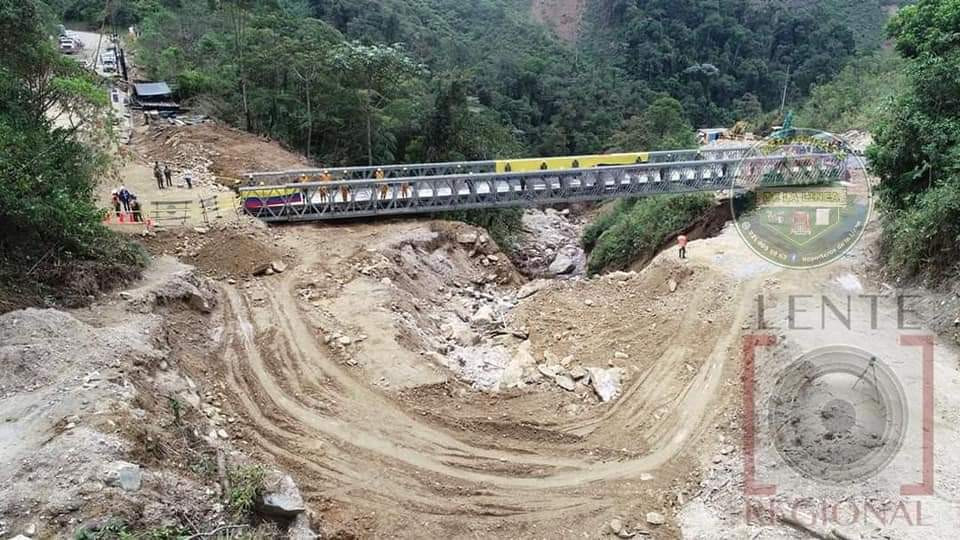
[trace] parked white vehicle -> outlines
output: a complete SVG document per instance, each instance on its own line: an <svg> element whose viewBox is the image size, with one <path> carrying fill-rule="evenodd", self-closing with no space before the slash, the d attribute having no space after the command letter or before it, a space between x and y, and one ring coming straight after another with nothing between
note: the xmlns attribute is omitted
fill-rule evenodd
<svg viewBox="0 0 960 540"><path fill-rule="evenodd" d="M81 46L78 41L71 38L66 37L62 37L59 41L59 50L66 54L71 54L75 53L80 50Z"/></svg>

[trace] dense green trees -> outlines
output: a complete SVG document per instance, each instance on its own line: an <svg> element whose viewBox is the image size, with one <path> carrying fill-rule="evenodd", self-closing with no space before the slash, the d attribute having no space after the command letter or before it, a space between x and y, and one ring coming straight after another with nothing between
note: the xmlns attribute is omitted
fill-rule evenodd
<svg viewBox="0 0 960 540"><path fill-rule="evenodd" d="M691 195L672 195L617 202L596 222L585 230L584 242L588 247L594 243L588 262L588 270L591 274L614 269L624 269L634 262L649 260L661 250L667 240L681 233L708 212L716 203L712 195L703 193Z"/></svg>
<svg viewBox="0 0 960 540"><path fill-rule="evenodd" d="M839 19L828 17L817 3L802 9L780 2L754 2L747 0L726 0L722 2L703 0L676 1L672 0L604 0L603 18L594 23L614 29L617 39L606 39L598 44L635 80L645 81L654 90L667 92L681 101L694 124L700 127L733 123L733 103L748 94L756 97L766 110L779 107L786 86L788 99L793 103L804 96L812 84L826 82L841 69L855 49L853 34Z"/></svg>
<svg viewBox="0 0 960 540"><path fill-rule="evenodd" d="M41 247L56 246L80 256L94 256L105 233L100 224L101 215L91 199L96 176L104 170L105 158L90 144L107 126L102 110L107 100L106 92L91 75L74 62L55 51L42 29L43 22L33 3L14 0L0 0L0 177L4 180L0 193L0 242L4 247L21 246L32 252Z"/></svg>
<svg viewBox="0 0 960 540"><path fill-rule="evenodd" d="M809 97L798 113L796 124L836 132L852 129L869 130L891 98L904 87L904 61L894 50L885 49L859 57L849 63L831 82L813 87Z"/></svg>
<svg viewBox="0 0 960 540"><path fill-rule="evenodd" d="M623 136L639 129L643 110L665 94L681 103L686 125L711 127L779 108L786 86L788 103L796 103L815 84L829 80L855 51L854 34L837 22L858 13L851 0L824 0L797 7L796 3L700 0L591 0L581 42L575 47L560 41L529 18L529 0L234 0L215 2L179 2L171 0L129 0L114 19L135 20L142 31L137 62L153 77L171 80L192 104L249 129L275 137L325 162L340 164L410 161L444 155L564 154L601 152L615 147L644 151L644 135ZM370 51L397 68L381 72L402 75L382 89L371 88L365 70L345 65L344 59L362 60ZM111 15L93 9L94 0L46 0L56 11L100 21ZM456 97L455 126L436 130L436 121L448 113L450 97Z"/></svg>
<svg viewBox="0 0 960 540"><path fill-rule="evenodd" d="M960 113L960 3L956 0L920 0L914 5L903 8L892 22L890 28L897 50L907 61L906 89L898 95L875 130L875 143L868 151L872 168L882 179L876 193L884 211L884 253L891 264L906 274L922 271L935 271L953 267L960 253Z"/></svg>
<svg viewBox="0 0 960 540"><path fill-rule="evenodd" d="M407 56L400 45L364 45L358 42L347 42L336 47L330 56L331 66L341 74L343 83L355 91L359 106L364 115L368 165L373 165L373 130L374 116L382 114L394 99L403 95L404 88L410 80L422 70Z"/></svg>
<svg viewBox="0 0 960 540"><path fill-rule="evenodd" d="M429 105L419 135L408 148L408 158L414 161L434 162L474 160L486 160L504 156L515 156L522 152L522 146L513 134L497 121L495 113L478 104L476 99L467 95L467 82L461 77L451 76L451 78L438 80L433 103Z"/></svg>
<svg viewBox="0 0 960 540"><path fill-rule="evenodd" d="M715 204L711 194L695 194L620 200L608 205L606 211L583 231L582 242L590 252L587 269L591 273L624 268L637 260L650 260L662 247L663 242L703 216ZM650 150L669 150L695 147L696 143L693 131L685 119L682 106L676 99L661 96L641 113L627 122L625 129L614 134L613 140L618 148L646 148Z"/></svg>
<svg viewBox="0 0 960 540"><path fill-rule="evenodd" d="M143 263L141 252L108 231L101 223L102 217L92 195L98 178L106 172L109 161L103 149L110 140L106 91L91 73L81 68L78 63L59 54L43 29L46 22L34 3L21 0L0 0L0 186L0 311L39 301L37 297L83 298L136 273L136 267Z"/></svg>
<svg viewBox="0 0 960 540"><path fill-rule="evenodd" d="M622 130L615 133L612 138L612 144L617 150L630 151L637 149L644 149L649 151L690 148L697 147L693 129L685 118L682 105L675 99L668 97L662 97L651 103L640 115L632 117L625 122Z"/></svg>

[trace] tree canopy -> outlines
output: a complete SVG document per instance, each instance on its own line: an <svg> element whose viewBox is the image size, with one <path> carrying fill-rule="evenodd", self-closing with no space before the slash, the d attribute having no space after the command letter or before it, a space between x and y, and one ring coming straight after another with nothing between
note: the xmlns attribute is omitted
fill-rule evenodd
<svg viewBox="0 0 960 540"><path fill-rule="evenodd" d="M879 0L859 4L850 0L823 0L806 2L727 0L590 0L578 44L563 43L529 16L529 0L235 0L216 2L177 2L170 0L130 0L115 14L96 10L94 0L46 0L54 12L139 26L138 62L151 77L171 81L188 103L253 131L268 134L326 163L406 162L441 155L553 155L604 152L625 142L644 144L644 137L626 141L623 134L636 130L643 112L657 99L669 95L681 105L683 127L714 127L779 109L785 92L788 105L799 103L814 87L831 79L878 28ZM438 131L436 122L446 113L455 124ZM375 72L390 76L379 81L369 78Z"/></svg>
<svg viewBox="0 0 960 540"><path fill-rule="evenodd" d="M4 186L0 193L0 244L27 246L31 252L40 246L56 246L80 256L94 256L105 231L100 224L101 216L91 198L96 179L106 165L106 158L90 143L108 127L102 112L107 100L106 93L94 76L54 50L43 30L44 22L34 3L15 0L0 0L0 174Z"/></svg>
<svg viewBox="0 0 960 540"><path fill-rule="evenodd" d="M55 50L45 30L50 25L42 6L32 1L0 0L0 184L0 310L56 299L82 303L93 294L135 276L145 261L142 251L105 228L101 223L103 216L93 197L97 182L108 173L110 161L107 149L112 137L106 89L94 74Z"/></svg>
<svg viewBox="0 0 960 540"><path fill-rule="evenodd" d="M670 97L661 97L652 103L639 115L631 118L625 122L623 129L615 133L612 138L613 147L620 151L635 151L639 149L651 151L693 148L697 146L694 131L685 117L682 105L676 100Z"/></svg>
<svg viewBox="0 0 960 540"><path fill-rule="evenodd" d="M938 271L952 267L960 253L960 97L960 0L919 0L916 4L902 9L890 25L891 38L895 39L897 51L907 59L906 87L886 109L885 114L875 129L875 144L867 151L873 171L882 179L877 191L884 211L885 255L893 266L907 275L922 271Z"/></svg>

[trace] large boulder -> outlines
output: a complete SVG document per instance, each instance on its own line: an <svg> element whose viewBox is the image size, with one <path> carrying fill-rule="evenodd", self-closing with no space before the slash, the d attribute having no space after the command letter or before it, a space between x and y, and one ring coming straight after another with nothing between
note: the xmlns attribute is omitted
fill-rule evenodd
<svg viewBox="0 0 960 540"><path fill-rule="evenodd" d="M497 315L495 309L490 304L485 304L480 307L471 318L471 321L476 324L485 325L493 324L497 319Z"/></svg>
<svg viewBox="0 0 960 540"><path fill-rule="evenodd" d="M621 380L623 376L623 370L619 368L612 368L608 369L598 368L586 368L590 375L590 381L593 388L601 401L606 402L610 401L618 397L621 391Z"/></svg>
<svg viewBox="0 0 960 540"><path fill-rule="evenodd" d="M519 345L516 352L504 372L501 378L501 387L508 388L523 387L523 375L527 369L535 364L535 360L530 351L531 344L528 339Z"/></svg>
<svg viewBox="0 0 960 540"><path fill-rule="evenodd" d="M453 332L453 338L456 343L462 346L474 346L480 343L480 336L466 325L459 325Z"/></svg>
<svg viewBox="0 0 960 540"><path fill-rule="evenodd" d="M102 471L102 480L107 486L118 487L126 491L137 491L141 488L142 482L142 472L139 465L123 461L117 461L105 465Z"/></svg>
<svg viewBox="0 0 960 540"><path fill-rule="evenodd" d="M177 272L157 286L123 293L120 295L129 300L131 305L139 307L141 312L149 312L154 305L165 305L177 302L183 302L191 308L202 313L210 313L217 304L217 292L208 279L198 277L192 272Z"/></svg>
<svg viewBox="0 0 960 540"><path fill-rule="evenodd" d="M308 518L306 513L300 513L293 521L287 529L287 538L290 540L315 540L321 537L313 531L310 525L310 519Z"/></svg>
<svg viewBox="0 0 960 540"><path fill-rule="evenodd" d="M658 512L648 512L646 515L646 520L648 524L655 525L661 525L665 523L666 519L664 515Z"/></svg>
<svg viewBox="0 0 960 540"><path fill-rule="evenodd" d="M521 299L529 297L550 286L551 281L543 279L537 279L522 286L517 293L517 298Z"/></svg>
<svg viewBox="0 0 960 540"><path fill-rule="evenodd" d="M262 494L257 504L258 512L265 515L287 519L293 519L307 510L299 490L294 481L289 475L272 475L265 480Z"/></svg>
<svg viewBox="0 0 960 540"><path fill-rule="evenodd" d="M478 233L471 231L462 232L457 235L457 242L464 245L471 245L475 244L478 240Z"/></svg>
<svg viewBox="0 0 960 540"><path fill-rule="evenodd" d="M577 268L577 260L575 256L564 252L559 252L549 267L548 271L554 275L562 275L571 273Z"/></svg>

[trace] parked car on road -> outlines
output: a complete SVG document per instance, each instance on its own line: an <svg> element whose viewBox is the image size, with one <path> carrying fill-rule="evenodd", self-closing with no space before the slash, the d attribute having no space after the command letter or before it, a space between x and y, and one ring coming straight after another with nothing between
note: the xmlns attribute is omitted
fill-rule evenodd
<svg viewBox="0 0 960 540"><path fill-rule="evenodd" d="M61 37L59 40L59 49L62 53L69 54L73 54L77 52L80 48L77 41L72 38L68 37Z"/></svg>

